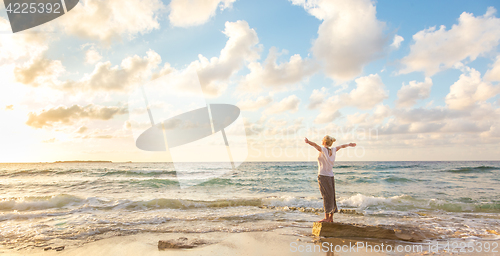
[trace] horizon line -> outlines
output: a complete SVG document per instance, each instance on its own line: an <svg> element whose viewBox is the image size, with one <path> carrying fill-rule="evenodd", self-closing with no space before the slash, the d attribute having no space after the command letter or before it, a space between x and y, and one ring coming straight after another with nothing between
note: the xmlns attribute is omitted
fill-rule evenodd
<svg viewBox="0 0 500 256"><path fill-rule="evenodd" d="M47 164L70 163L174 163L172 162L150 161L121 161L99 160L71 160L67 161L63 161L41 162L0 162L0 164ZM500 162L500 160L353 160L349 161L343 160L342 159L334 162ZM286 161L277 160L273 161L246 161L241 163L250 162L270 163L273 162L316 162L315 160L293 161ZM222 163L220 162L214 162L200 161L198 162L195 161L191 162L178 162L181 163Z"/></svg>

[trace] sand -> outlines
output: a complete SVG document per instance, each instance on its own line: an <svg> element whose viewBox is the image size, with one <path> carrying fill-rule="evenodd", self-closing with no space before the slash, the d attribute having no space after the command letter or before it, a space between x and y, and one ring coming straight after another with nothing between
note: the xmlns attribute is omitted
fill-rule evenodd
<svg viewBox="0 0 500 256"><path fill-rule="evenodd" d="M74 247L68 246L62 251L49 250L45 251L41 248L24 249L19 251L14 251L6 249L0 249L0 256L17 256L21 255L36 256L51 256L55 255L62 256L93 256L104 255L108 256L165 255L177 255L181 256L202 255L306 255L361 255L438 255L427 250L428 246L423 246L424 250L420 252L402 252L398 253L376 252L361 248L353 251L353 247L348 246L361 242L365 245L371 245L373 249L390 246L394 248L399 245L404 246L413 244L401 241L367 239L363 240L336 238L319 238L309 235L312 229L306 228L288 227L269 231L234 233L215 232L207 233L144 233L126 236L118 236L104 239ZM192 241L204 241L208 243L192 249L174 249L158 250L158 240L180 239L180 237ZM320 247L322 243L331 244L333 248L342 249L332 253L326 251ZM457 255L460 253L450 253L439 250L439 255ZM489 255L482 253L476 253L475 255ZM469 253L460 255L474 255Z"/></svg>

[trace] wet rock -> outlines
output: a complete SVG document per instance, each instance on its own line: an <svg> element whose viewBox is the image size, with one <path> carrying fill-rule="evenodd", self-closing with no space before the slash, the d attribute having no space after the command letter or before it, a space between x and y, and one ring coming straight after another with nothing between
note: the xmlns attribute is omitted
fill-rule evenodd
<svg viewBox="0 0 500 256"><path fill-rule="evenodd" d="M189 240L189 239L185 237L181 237L177 239L165 240L159 240L158 244L158 248L159 250L170 249L188 249L197 247L208 243L202 240L196 239Z"/></svg>
<svg viewBox="0 0 500 256"><path fill-rule="evenodd" d="M499 235L500 235L497 231L493 230L486 230L487 232L492 234Z"/></svg>
<svg viewBox="0 0 500 256"><path fill-rule="evenodd" d="M60 247L55 247L54 250L59 251L61 251L65 249L65 246L58 246Z"/></svg>
<svg viewBox="0 0 500 256"><path fill-rule="evenodd" d="M399 240L415 242L423 241L425 239L429 237L429 235L423 233L422 231L413 229L408 227L376 226L370 226L357 224L339 223L335 222L331 223L324 223L315 222L312 231L313 235L327 237L356 238L369 238L382 239Z"/></svg>
<svg viewBox="0 0 500 256"><path fill-rule="evenodd" d="M356 211L357 210L351 209L342 209L338 212L344 214L350 214L359 215L363 216L363 214Z"/></svg>

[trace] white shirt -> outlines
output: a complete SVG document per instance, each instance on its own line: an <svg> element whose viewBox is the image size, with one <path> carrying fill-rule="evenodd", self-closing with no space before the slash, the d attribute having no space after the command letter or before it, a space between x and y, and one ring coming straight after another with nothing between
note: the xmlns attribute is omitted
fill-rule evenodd
<svg viewBox="0 0 500 256"><path fill-rule="evenodd" d="M318 175L328 176L332 177L334 176L333 171L333 167L336 155L336 147L331 148L330 152L331 151L332 155L330 156L327 148L322 146L321 147L321 151L318 157Z"/></svg>

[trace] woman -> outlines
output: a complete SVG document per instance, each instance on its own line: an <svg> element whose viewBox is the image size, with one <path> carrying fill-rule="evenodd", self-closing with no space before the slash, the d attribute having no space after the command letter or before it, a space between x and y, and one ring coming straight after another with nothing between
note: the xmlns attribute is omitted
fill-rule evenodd
<svg viewBox="0 0 500 256"><path fill-rule="evenodd" d="M325 218L318 222L333 222L333 214L338 212L335 196L335 192L333 168L334 163L336 154L336 151L350 146L355 148L356 144L354 143L346 144L332 148L331 147L333 143L336 139L326 134L322 141L322 146L317 145L316 143L312 142L305 138L305 142L315 148L319 151L318 162L318 181L321 194L323 198L324 207L325 213Z"/></svg>

